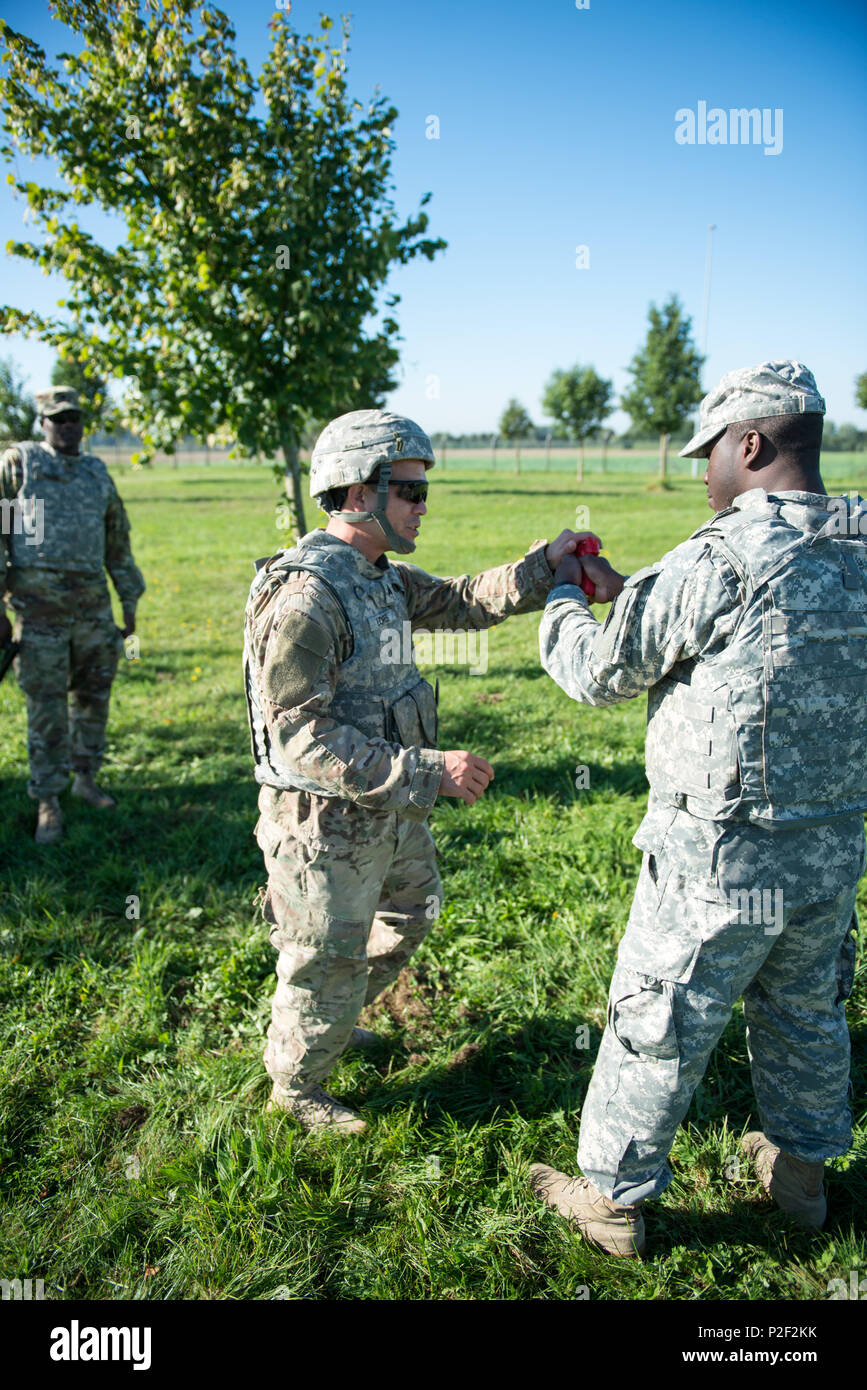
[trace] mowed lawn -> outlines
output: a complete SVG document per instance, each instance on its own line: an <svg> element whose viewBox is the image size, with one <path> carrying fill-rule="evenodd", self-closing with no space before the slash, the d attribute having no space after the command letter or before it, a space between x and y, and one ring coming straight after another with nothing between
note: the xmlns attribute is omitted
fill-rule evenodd
<svg viewBox="0 0 867 1390"><path fill-rule="evenodd" d="M140 609L140 660L126 661L116 684L104 781L121 803L113 815L64 800L68 836L59 847L34 846L35 808L25 795L25 710L13 676L0 687L0 1027L0 1277L43 1278L46 1299L819 1299L867 1260L867 992L862 965L849 1009L857 1138L850 1154L830 1164L828 1229L813 1236L793 1228L736 1161L738 1135L756 1124L741 1014L737 1009L673 1147L674 1183L647 1211L648 1253L644 1263L619 1261L591 1247L526 1193L526 1164L539 1159L573 1171L579 1112L605 1016L607 988L640 863L631 839L647 801L643 759L644 700L600 711L573 705L539 669L536 614L515 619L490 634L486 674L441 668L442 747L468 748L493 762L497 779L476 807L445 801L433 813L447 903L425 946L375 1016L382 1048L341 1061L328 1088L370 1119L362 1139L307 1136L289 1117L263 1115L269 1085L261 1060L276 961L257 907L263 869L253 833L257 813L240 671L242 615L254 559L280 548L274 520L275 485L267 468L219 466L115 473L132 518L135 552L149 585ZM414 560L436 574L472 572L519 557L532 541L570 526L581 503L617 567L631 571L669 550L709 515L702 484L680 476L663 492L642 476L592 475L581 489L564 473L514 475L447 468L434 473L429 513ZM828 486L865 489L865 469L829 457ZM575 789L575 768L589 767L589 788Z"/></svg>

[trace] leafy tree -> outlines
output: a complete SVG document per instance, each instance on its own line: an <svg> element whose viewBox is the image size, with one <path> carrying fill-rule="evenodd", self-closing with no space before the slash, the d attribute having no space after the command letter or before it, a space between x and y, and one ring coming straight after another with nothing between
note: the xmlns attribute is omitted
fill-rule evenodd
<svg viewBox="0 0 867 1390"><path fill-rule="evenodd" d="M861 407L867 409L867 370L857 377L855 382L856 392L856 403Z"/></svg>
<svg viewBox="0 0 867 1390"><path fill-rule="evenodd" d="M612 408L613 383L600 377L593 367L576 365L568 370L556 369L545 387L542 402L543 411L570 437L578 440L580 448L578 479L583 480L585 440L597 431Z"/></svg>
<svg viewBox="0 0 867 1390"><path fill-rule="evenodd" d="M130 0L54 0L53 11L84 41L77 55L59 54L66 75L49 65L41 47L0 20L7 75L1 82L7 157L18 151L54 158L67 185L56 190L8 176L41 226L42 242L11 242L7 249L67 278L71 287L64 321L7 306L0 309L0 328L40 336L105 377L130 381L123 421L142 438L146 458L183 435L231 437L249 455L283 453L283 476L295 532L306 531L298 453L304 422L378 403L393 384L398 326L391 312L399 297L386 297L384 316L371 326L391 264L434 255L446 243L424 237L429 220L423 211L400 224L389 196L394 109L378 92L366 107L347 96L347 23L336 47L325 15L318 36L296 34L283 11L273 14L271 51L256 85L245 61L234 52L235 31L224 12L195 0L150 0L143 15ZM84 231L66 210L76 203L95 203L126 220L126 241L109 250ZM253 110L258 94L266 114Z"/></svg>
<svg viewBox="0 0 867 1390"><path fill-rule="evenodd" d="M844 423L837 428L835 439L835 448L841 451L854 451L858 449L861 441L861 433L856 425L849 423Z"/></svg>
<svg viewBox="0 0 867 1390"><path fill-rule="evenodd" d="M696 350L691 337L691 319L683 314L678 298L673 294L660 312L653 303L649 310L649 328L644 347L635 354L628 369L634 378L632 386L622 395L621 406L630 416L635 429L652 431L660 436L660 474L666 476L668 436L684 423L692 407L701 399L700 370L705 359Z"/></svg>
<svg viewBox="0 0 867 1390"><path fill-rule="evenodd" d="M32 438L37 415L35 399L23 390L23 378L15 370L13 358L0 358L0 439L7 441L20 441Z"/></svg>
<svg viewBox="0 0 867 1390"><path fill-rule="evenodd" d="M514 441L515 446L516 472L520 472L520 440L527 437L533 431L533 425L529 415L524 407L515 398L511 398L507 404L501 416L499 424L499 433L505 438Z"/></svg>

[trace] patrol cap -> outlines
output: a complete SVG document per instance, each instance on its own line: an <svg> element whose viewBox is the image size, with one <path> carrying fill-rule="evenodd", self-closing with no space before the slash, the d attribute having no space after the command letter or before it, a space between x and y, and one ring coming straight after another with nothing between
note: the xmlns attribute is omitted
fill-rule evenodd
<svg viewBox="0 0 867 1390"><path fill-rule="evenodd" d="M35 398L39 417L49 417L60 414L68 410L81 410L77 389L67 386L56 386L36 393Z"/></svg>
<svg viewBox="0 0 867 1390"><path fill-rule="evenodd" d="M812 371L797 361L767 361L756 366L730 371L703 399L700 406L699 430L680 452L680 457L701 457L707 444L731 424L766 417L808 413L825 413L825 402L819 393Z"/></svg>
<svg viewBox="0 0 867 1390"><path fill-rule="evenodd" d="M367 481L378 465L403 459L419 459L429 468L435 461L432 444L427 434L412 419L384 410L367 409L348 412L330 422L319 435L311 456L310 493L314 499L330 489Z"/></svg>

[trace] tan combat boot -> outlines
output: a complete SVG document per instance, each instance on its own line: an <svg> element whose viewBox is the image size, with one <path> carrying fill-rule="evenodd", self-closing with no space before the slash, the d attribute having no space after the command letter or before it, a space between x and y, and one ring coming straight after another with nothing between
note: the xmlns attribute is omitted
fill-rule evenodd
<svg viewBox="0 0 867 1390"><path fill-rule="evenodd" d="M71 790L71 794L83 800L88 804L101 809L110 809L116 807L116 800L96 784L91 773L80 772L75 774Z"/></svg>
<svg viewBox="0 0 867 1390"><path fill-rule="evenodd" d="M376 1033L360 1026L354 1026L347 1048L364 1049L372 1048L379 1044L382 1040Z"/></svg>
<svg viewBox="0 0 867 1390"><path fill-rule="evenodd" d="M283 1110L297 1119L309 1130L315 1132L362 1133L367 1127L365 1121L352 1110L342 1105L317 1085L305 1088L302 1093L288 1093L275 1084L265 1111Z"/></svg>
<svg viewBox="0 0 867 1390"><path fill-rule="evenodd" d="M63 826L62 815L58 798L54 797L40 799L38 803L38 818L37 827L34 838L37 844L51 844L63 838Z"/></svg>
<svg viewBox="0 0 867 1390"><path fill-rule="evenodd" d="M759 1179L777 1205L801 1226L818 1229L823 1226L828 1211L823 1182L824 1163L809 1163L787 1153L772 1143L763 1132L749 1132L741 1141L741 1148L754 1163Z"/></svg>
<svg viewBox="0 0 867 1390"><path fill-rule="evenodd" d="M534 1193L577 1227L586 1238L612 1254L620 1256L640 1256L644 1251L645 1235L643 1216L639 1210L640 1204L624 1205L607 1198L584 1177L572 1178L546 1165L533 1163L530 1168L530 1188Z"/></svg>

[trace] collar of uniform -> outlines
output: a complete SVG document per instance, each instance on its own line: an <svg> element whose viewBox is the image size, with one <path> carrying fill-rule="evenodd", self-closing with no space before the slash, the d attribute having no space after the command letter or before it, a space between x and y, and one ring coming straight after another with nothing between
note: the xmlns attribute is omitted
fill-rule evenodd
<svg viewBox="0 0 867 1390"><path fill-rule="evenodd" d="M763 488L755 487L740 494L733 499L730 507L740 510L763 505L770 501L797 502L812 506L827 508L832 500L829 495L796 490L776 490L769 493Z"/></svg>
<svg viewBox="0 0 867 1390"><path fill-rule="evenodd" d="M76 454L72 455L64 453L56 449L46 441L39 441L41 447L61 463L69 464L80 460L82 456L81 451Z"/></svg>
<svg viewBox="0 0 867 1390"><path fill-rule="evenodd" d="M319 545L324 549L331 549L340 548L351 553L351 558L360 574L366 578L380 578L389 570L389 562L384 554L375 562L369 561L357 547L322 528L317 528L304 539L309 542Z"/></svg>

